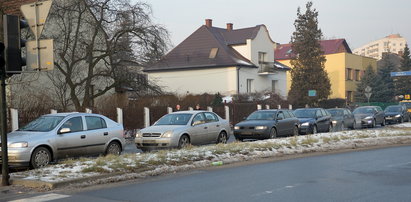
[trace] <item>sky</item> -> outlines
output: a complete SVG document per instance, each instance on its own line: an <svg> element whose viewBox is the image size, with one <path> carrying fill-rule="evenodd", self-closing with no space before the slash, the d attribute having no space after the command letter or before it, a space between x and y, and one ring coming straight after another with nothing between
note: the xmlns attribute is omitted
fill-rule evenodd
<svg viewBox="0 0 411 202"><path fill-rule="evenodd" d="M294 22L297 16L297 8L300 7L303 11L308 0L209 0L205 1L193 0L145 0L152 8L153 21L164 26L169 31L171 40L173 47L180 43L201 26L205 24L205 19L212 19L215 27L225 28L227 23L233 23L235 29L251 27L264 23L268 29L271 37L276 43L285 44L290 42L291 35L295 31ZM399 34L404 37L407 41L411 40L410 12L411 8L411 0L312 0L313 6L319 13L319 26L325 39L345 38L348 44L352 50L370 42L384 37L391 34Z"/></svg>

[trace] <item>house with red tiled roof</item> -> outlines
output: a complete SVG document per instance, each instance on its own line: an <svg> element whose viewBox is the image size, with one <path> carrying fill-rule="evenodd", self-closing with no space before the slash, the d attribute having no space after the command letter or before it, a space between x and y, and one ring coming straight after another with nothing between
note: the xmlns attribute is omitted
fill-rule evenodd
<svg viewBox="0 0 411 202"><path fill-rule="evenodd" d="M228 23L226 28L213 27L211 19L207 19L205 24L200 27L167 54L158 62L145 68L144 71L148 74L148 78L162 87L165 91L175 93L181 95L189 94L218 93L226 95L261 92L273 92L285 97L287 96L286 83L286 73L290 68L280 63L274 62L274 51L276 44L271 38L265 25L258 25L253 27L238 29L234 29L232 23Z"/></svg>
<svg viewBox="0 0 411 202"><path fill-rule="evenodd" d="M325 70L330 78L332 94L331 94L330 98L340 98L345 99L349 102L354 102L354 94L364 72L370 64L375 70L377 66L377 61L373 58L361 56L353 54L345 39L333 39L331 40L321 40L320 45L326 59L325 66ZM276 61L292 68L290 61L296 56L292 51L291 44L283 44L276 47L274 55ZM287 89L289 90L292 82L290 73L287 73Z"/></svg>

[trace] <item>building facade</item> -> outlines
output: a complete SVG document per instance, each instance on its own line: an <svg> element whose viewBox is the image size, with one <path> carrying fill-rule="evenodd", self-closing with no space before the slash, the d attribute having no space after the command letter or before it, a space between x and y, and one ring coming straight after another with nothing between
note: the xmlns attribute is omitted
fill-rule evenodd
<svg viewBox="0 0 411 202"><path fill-rule="evenodd" d="M355 102L354 96L357 86L367 67L370 66L376 70L377 66L377 60L372 58L353 54L344 39L337 39L335 40L324 40L320 42L326 61L324 65L330 80L332 94L331 92L330 98L340 98L345 99L349 102ZM276 52L276 60L292 68L290 63L293 56L290 44L285 44L277 47ZM291 75L288 71L287 76L287 89L291 89Z"/></svg>
<svg viewBox="0 0 411 202"><path fill-rule="evenodd" d="M274 51L276 43L273 42L269 35L267 28L263 25L258 25L254 27L239 29L233 29L233 24L228 22L226 28L212 27L212 19L207 19L205 24L198 29L155 64L148 67L143 70L148 74L149 80L154 81L166 91L182 95L190 94L217 93L224 95L243 94L261 92L272 92L284 97L287 96L286 72L289 68L279 63L274 63Z"/></svg>
<svg viewBox="0 0 411 202"><path fill-rule="evenodd" d="M407 42L405 38L401 37L400 34L392 34L381 39L374 41L371 42L358 48L354 49L354 54L360 55L362 56L371 57L378 60L382 59L383 53L394 53L400 55L402 55L404 49Z"/></svg>

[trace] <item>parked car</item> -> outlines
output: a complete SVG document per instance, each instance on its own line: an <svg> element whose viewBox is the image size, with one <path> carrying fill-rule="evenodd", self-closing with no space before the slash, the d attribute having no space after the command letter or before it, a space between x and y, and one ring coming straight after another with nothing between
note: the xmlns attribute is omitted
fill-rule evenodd
<svg viewBox="0 0 411 202"><path fill-rule="evenodd" d="M294 113L299 120L300 121L300 125L299 129L300 134L314 134L318 132L328 132L332 131L332 128L331 115L329 112L322 108L301 108L295 110Z"/></svg>
<svg viewBox="0 0 411 202"><path fill-rule="evenodd" d="M393 105L389 106L384 110L386 123L401 123L405 121L409 121L410 118L406 107L405 105Z"/></svg>
<svg viewBox="0 0 411 202"><path fill-rule="evenodd" d="M135 140L136 147L144 151L155 149L170 148L181 148L190 144L194 145L198 145L214 143L226 143L231 133L230 123L227 120L223 119L213 112L203 111L199 111L180 111L168 114L163 116L152 126L142 129L137 132Z"/></svg>
<svg viewBox="0 0 411 202"><path fill-rule="evenodd" d="M277 110L262 110L256 111L250 114L244 121L240 122L234 126L234 135L237 140L242 141L245 139L271 139L280 136L294 135L298 135L298 129L299 121L295 116L292 111L288 110L281 109Z"/></svg>
<svg viewBox="0 0 411 202"><path fill-rule="evenodd" d="M42 167L47 165L52 161L68 157L74 157L87 155L108 154L112 154L119 155L122 151L125 144L125 140L123 136L124 132L122 124L117 123L102 115L86 113L57 113L53 114L44 115L38 118L21 128L8 134L8 157L10 165L29 166L36 168Z"/></svg>
<svg viewBox="0 0 411 202"><path fill-rule="evenodd" d="M346 129L346 128L355 129L356 124L354 116L350 110L345 108L332 108L326 110L331 114L332 118L333 127L334 131L340 131Z"/></svg>
<svg viewBox="0 0 411 202"><path fill-rule="evenodd" d="M408 112L408 115L411 119L411 100L402 100L401 102L400 100L400 105L402 105L406 107Z"/></svg>
<svg viewBox="0 0 411 202"><path fill-rule="evenodd" d="M355 116L356 122L361 123L362 128L363 127L369 127L373 128L377 125L379 124L382 126L386 125L385 124L385 114L381 107L377 106L364 106L356 108L353 112L354 116Z"/></svg>

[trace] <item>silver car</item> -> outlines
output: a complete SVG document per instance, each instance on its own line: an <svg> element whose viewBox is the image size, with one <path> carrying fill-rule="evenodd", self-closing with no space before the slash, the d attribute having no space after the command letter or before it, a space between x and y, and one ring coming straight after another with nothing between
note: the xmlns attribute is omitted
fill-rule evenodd
<svg viewBox="0 0 411 202"><path fill-rule="evenodd" d="M231 129L228 121L223 119L213 112L203 111L181 111L165 115L161 118L152 126L143 129L137 132L135 140L136 147L144 151L153 149L170 148L181 148L190 144L195 145L214 143L226 143L231 133Z"/></svg>
<svg viewBox="0 0 411 202"><path fill-rule="evenodd" d="M25 166L30 166L34 168L42 167L47 165L52 161L68 157L75 157L85 155L112 154L119 155L124 147L125 142L123 126L104 116L96 114L84 113L76 113L64 113L50 114L42 116L16 131L12 132L8 134L8 157L10 165Z"/></svg>

